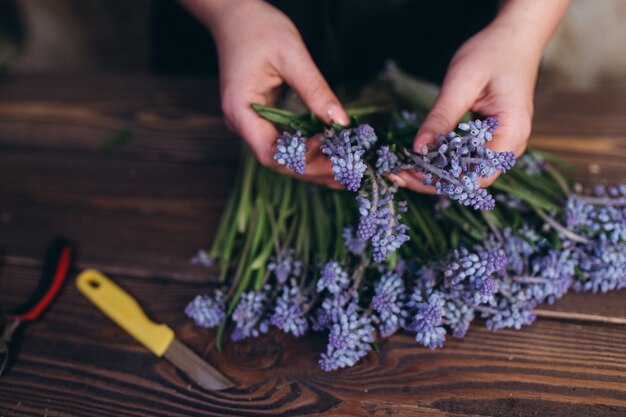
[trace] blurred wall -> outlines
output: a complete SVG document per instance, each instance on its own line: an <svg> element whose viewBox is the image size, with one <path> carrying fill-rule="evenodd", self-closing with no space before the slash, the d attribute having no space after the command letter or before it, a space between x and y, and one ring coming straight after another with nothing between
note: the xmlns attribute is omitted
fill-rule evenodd
<svg viewBox="0 0 626 417"><path fill-rule="evenodd" d="M185 51L176 41L175 33L183 31L191 32L196 36L207 36L204 30L189 19L177 20L175 15L184 13L176 8L173 0L0 0L0 4L12 2L22 16L24 37L21 56L13 63L12 71L20 73L48 71L117 71L152 70L151 63L157 62L159 67L166 67L169 60L172 71L179 71L174 64L184 55L212 55L210 48ZM575 0L556 34L547 47L540 79L540 88L626 88L626 0ZM156 33L151 26L156 15L161 24ZM159 55L162 50L170 51ZM206 48L204 43L198 48ZM175 22L184 21L184 25Z"/></svg>
<svg viewBox="0 0 626 417"><path fill-rule="evenodd" d="M626 89L626 0L603 0L599 1L583 0L575 0L546 50L544 58L541 87L586 89L595 88L617 88Z"/></svg>
<svg viewBox="0 0 626 417"><path fill-rule="evenodd" d="M141 70L147 68L149 56L149 38L150 0L14 0L21 17L22 23L25 29L21 54L12 67L13 72L80 71Z"/></svg>

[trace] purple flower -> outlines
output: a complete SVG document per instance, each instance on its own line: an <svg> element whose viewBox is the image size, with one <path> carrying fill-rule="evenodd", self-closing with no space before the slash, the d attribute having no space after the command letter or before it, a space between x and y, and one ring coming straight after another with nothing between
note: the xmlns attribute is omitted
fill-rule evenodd
<svg viewBox="0 0 626 417"><path fill-rule="evenodd" d="M302 136L301 132L297 131L294 135L287 132L283 132L282 136L277 139L277 150L274 156L274 158L279 165L284 165L293 170L297 174L303 175L304 173L306 165L305 155L308 149L305 143L306 142L306 138Z"/></svg>
<svg viewBox="0 0 626 417"><path fill-rule="evenodd" d="M382 178L376 177L372 185L369 195L363 192L357 198L360 216L357 232L359 239L371 241L373 249L373 260L379 263L384 261L388 255L400 248L403 243L409 240L407 233L408 227L400 222L401 218L400 213L406 211L406 202L394 203L396 188L387 184Z"/></svg>
<svg viewBox="0 0 626 417"><path fill-rule="evenodd" d="M215 264L215 260L211 257L210 257L206 251L200 249L197 252L190 260L191 264L193 265L202 266L207 268L212 266Z"/></svg>
<svg viewBox="0 0 626 417"><path fill-rule="evenodd" d="M357 146L361 147L366 150L367 150L377 141L377 137L373 128L369 125L365 124L361 124L354 129L353 134L353 139Z"/></svg>
<svg viewBox="0 0 626 417"><path fill-rule="evenodd" d="M461 123L458 125L458 129L469 133L468 137L474 139L478 139L483 141L481 142L474 142L472 146L482 146L487 141L492 141L492 135L499 126L498 118L490 117L483 121L480 120L470 121L466 123Z"/></svg>
<svg viewBox="0 0 626 417"><path fill-rule="evenodd" d="M273 271L278 282L282 283L286 282L289 277L299 277L302 273L302 261L295 260L294 250L291 249L280 251L274 258L273 256L267 266L268 271Z"/></svg>
<svg viewBox="0 0 626 417"><path fill-rule="evenodd" d="M308 298L293 279L290 284L283 287L282 293L277 299L273 314L270 318L271 324L287 333L290 333L297 337L304 335L308 328L308 322L306 317Z"/></svg>
<svg viewBox="0 0 626 417"><path fill-rule="evenodd" d="M605 292L626 287L626 243L622 242L616 243L611 242L608 238L602 236L597 240L577 248L576 256L581 273L576 278L573 288L577 291Z"/></svg>
<svg viewBox="0 0 626 417"><path fill-rule="evenodd" d="M378 174L382 175L399 172L399 161L397 156L395 153L391 152L388 146L381 146L377 151L376 169Z"/></svg>
<svg viewBox="0 0 626 417"><path fill-rule="evenodd" d="M366 355L371 349L371 345L375 340L375 331L371 323L371 317L358 315L358 306L354 303L349 305L347 309L341 315L338 322L332 325L327 348L327 352L322 354L319 363L322 370L326 371L330 371L349 366L353 366L361 358Z"/></svg>
<svg viewBox="0 0 626 417"><path fill-rule="evenodd" d="M469 305L475 305L488 302L498 289L497 283L491 279L491 275L496 272L501 271L506 265L506 256L504 251L498 249L492 250L488 250L478 247L479 252L470 252L464 247L454 251L444 273L446 281L450 287L457 291L459 296L463 298Z"/></svg>
<svg viewBox="0 0 626 417"><path fill-rule="evenodd" d="M499 126L499 122L497 118L493 117L488 117L483 123L483 125L488 132L491 133L495 132L495 131Z"/></svg>
<svg viewBox="0 0 626 417"><path fill-rule="evenodd" d="M348 273L345 271L337 261L330 260L322 267L320 279L317 282L317 292L320 293L325 289L333 294L337 294L344 290L349 286L350 280Z"/></svg>
<svg viewBox="0 0 626 417"><path fill-rule="evenodd" d="M570 196L566 204L565 219L566 226L574 232L582 236L592 239L603 236L615 243L626 240L626 207L626 198L619 196L613 197L602 194L597 197L574 196ZM600 188L596 187L596 192L604 193L604 188ZM618 193L618 188L612 187L615 193Z"/></svg>
<svg viewBox="0 0 626 417"><path fill-rule="evenodd" d="M353 228L349 227L343 228L343 236L345 244L347 250L354 255L360 255L364 252L367 242L354 235Z"/></svg>
<svg viewBox="0 0 626 417"><path fill-rule="evenodd" d="M343 292L336 294L332 294L328 297L324 299L320 307L316 311L315 318L313 321L312 326L315 331L319 331L329 329L333 324L338 322L340 317L344 312L344 306L353 298L351 294L347 292Z"/></svg>
<svg viewBox="0 0 626 417"><path fill-rule="evenodd" d="M266 286L260 291L251 291L242 293L238 304L231 316L232 320L236 323L231 335L231 340L238 341L251 337L257 337L261 334L267 332L269 327L269 322L264 316L267 309L267 302L268 304L267 293L270 288Z"/></svg>
<svg viewBox="0 0 626 417"><path fill-rule="evenodd" d="M498 171L505 172L515 165L514 152L495 152L485 146L486 142L491 141L493 132L497 127L497 120L489 119L484 122L477 120L472 122L459 124L459 129L468 133L462 137L453 132L436 136L436 144L428 146L422 154L413 154L407 151L402 167L406 169L413 168L424 173L424 184L429 185L434 183L437 194L446 195L464 205L480 210L490 210L494 208L495 202L492 196L478 184L478 179L490 177Z"/></svg>
<svg viewBox="0 0 626 417"><path fill-rule="evenodd" d="M444 308L444 297L440 294L436 292L431 293L427 298L423 297L419 289L413 292L409 306L413 308L411 323L407 325L407 329L416 332L416 341L431 349L442 347L445 340L446 331L443 326Z"/></svg>
<svg viewBox="0 0 626 417"><path fill-rule="evenodd" d="M330 157L335 180L346 186L349 191L358 191L361 186L362 179L367 167L362 160L362 156L371 143L367 141L372 139L367 133L367 129L361 129L360 136L351 135L352 131L349 129L344 129L337 134L332 130L327 130L325 135L326 139L321 148L322 152ZM360 127L354 130L359 131Z"/></svg>
<svg viewBox="0 0 626 417"><path fill-rule="evenodd" d="M482 313L482 317L486 319L486 327L493 331L505 328L514 328L519 330L522 326L531 324L535 321L536 316L533 310L536 304L531 301L514 302L510 298L502 297L499 301L490 308L484 307L478 307Z"/></svg>
<svg viewBox="0 0 626 417"><path fill-rule="evenodd" d="M393 271L386 271L378 282L374 286L374 295L371 301L371 308L377 313L374 317L374 321L378 324L379 330L382 337L388 337L395 333L400 327L404 326L404 321L407 314L403 309L404 305L405 289L404 282L401 275Z"/></svg>
<svg viewBox="0 0 626 417"><path fill-rule="evenodd" d="M536 232L528 227L528 225L524 225L515 233L509 228L504 229L502 232L503 239L501 244L507 258L507 270L510 274L518 276L523 275L527 273L530 258L541 248L540 239ZM493 242L493 247L499 247L500 243Z"/></svg>
<svg viewBox="0 0 626 417"><path fill-rule="evenodd" d="M197 326L207 328L212 328L217 326L224 322L226 315L222 291L217 290L212 297L208 295L198 295L185 307L185 314L192 319L193 319Z"/></svg>
<svg viewBox="0 0 626 417"><path fill-rule="evenodd" d="M452 332L452 337L459 339L464 337L469 328L471 322L473 321L475 313L474 307L468 305L464 303L454 300L447 300L444 305L444 320L450 328Z"/></svg>

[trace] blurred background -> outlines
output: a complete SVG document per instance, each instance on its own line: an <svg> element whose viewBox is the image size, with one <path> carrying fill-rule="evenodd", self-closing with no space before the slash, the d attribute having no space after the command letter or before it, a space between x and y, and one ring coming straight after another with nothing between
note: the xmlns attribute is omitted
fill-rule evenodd
<svg viewBox="0 0 626 417"><path fill-rule="evenodd" d="M0 0L0 67L13 74L30 74L62 72L149 72L157 74L210 74L216 72L215 52L209 33L173 0ZM353 0L310 2L298 2L297 11L293 5L297 2L275 1L293 17L324 73L331 79L352 76L356 67L365 76L380 66L385 54L396 58L402 67L424 67L416 51L407 51L406 38L426 39L436 34L439 47L428 51L430 43L422 41L415 48L424 55L429 56L429 67L416 74L438 82L451 55L462 40L485 25L490 19L494 2L481 2L447 1L437 2L441 6L434 6L428 2ZM539 89L626 89L626 0L604 0L600 3L586 0L575 0L557 33L547 48L541 72ZM372 33L371 27L383 21L393 22L394 31L384 34L394 40L379 48L359 54L358 45L377 43L377 38L367 39ZM339 23L317 24L329 11L332 16L350 15L351 41L341 31L347 24L339 18ZM463 20L461 30L441 30L441 19L431 17L438 12L446 21ZM386 13L395 7L416 9L416 14L380 15L380 2ZM342 61L342 49L354 51L357 58ZM378 23L357 14L369 8L369 14L377 17ZM411 16L409 24L394 24L407 16ZM396 33L395 28L408 27L404 32ZM418 13L425 7L431 9L428 13ZM398 58L402 53L413 58Z"/></svg>

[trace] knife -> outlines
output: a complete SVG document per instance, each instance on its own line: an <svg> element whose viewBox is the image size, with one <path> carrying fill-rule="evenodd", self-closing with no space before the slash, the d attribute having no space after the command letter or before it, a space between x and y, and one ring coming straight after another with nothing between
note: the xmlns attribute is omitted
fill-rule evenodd
<svg viewBox="0 0 626 417"><path fill-rule="evenodd" d="M78 275L76 285L81 293L118 325L158 357L164 357L202 387L213 391L227 389L233 387L234 383L227 378L175 338L174 333L167 325L155 323L148 318L135 299L131 297L128 293L104 275L96 270L88 269Z"/></svg>

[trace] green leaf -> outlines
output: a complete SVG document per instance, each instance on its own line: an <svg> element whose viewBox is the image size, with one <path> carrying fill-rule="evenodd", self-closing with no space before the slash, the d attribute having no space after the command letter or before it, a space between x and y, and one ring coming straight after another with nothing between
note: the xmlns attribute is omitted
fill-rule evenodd
<svg viewBox="0 0 626 417"><path fill-rule="evenodd" d="M250 263L249 268L253 270L263 269L265 267L270 256L274 245L274 240L271 238L267 238L265 245L261 251L255 259Z"/></svg>
<svg viewBox="0 0 626 417"><path fill-rule="evenodd" d="M222 340L225 329L227 325L227 321L223 321L218 328L215 339L216 348L218 352L222 353Z"/></svg>
<svg viewBox="0 0 626 417"><path fill-rule="evenodd" d="M256 276L254 280L254 290L257 291L261 291L266 280L267 274L268 276L267 272L263 269L260 269L256 270Z"/></svg>
<svg viewBox="0 0 626 417"><path fill-rule="evenodd" d="M322 130L323 126L316 117L311 118L306 115L301 115L285 110L258 104L251 104L252 107L260 116L273 123L293 130L300 130L303 134L307 136Z"/></svg>
<svg viewBox="0 0 626 417"><path fill-rule="evenodd" d="M237 228L240 233L245 232L248 223L248 219L252 209L252 199L251 195L253 186L255 181L255 175L257 171L258 163L252 154L248 153L246 157L242 189L237 215Z"/></svg>
<svg viewBox="0 0 626 417"><path fill-rule="evenodd" d="M501 191L503 191L517 196L526 202L531 206L549 211L557 211L561 208L550 202L537 197L537 196L521 187L517 186L512 186L499 179L493 183L492 187Z"/></svg>
<svg viewBox="0 0 626 417"><path fill-rule="evenodd" d="M411 221L415 221L417 225L420 229L422 233L426 238L431 248L434 249L435 247L435 240L432 233L425 220L421 212L416 209L414 204L409 203L408 206L410 218Z"/></svg>

